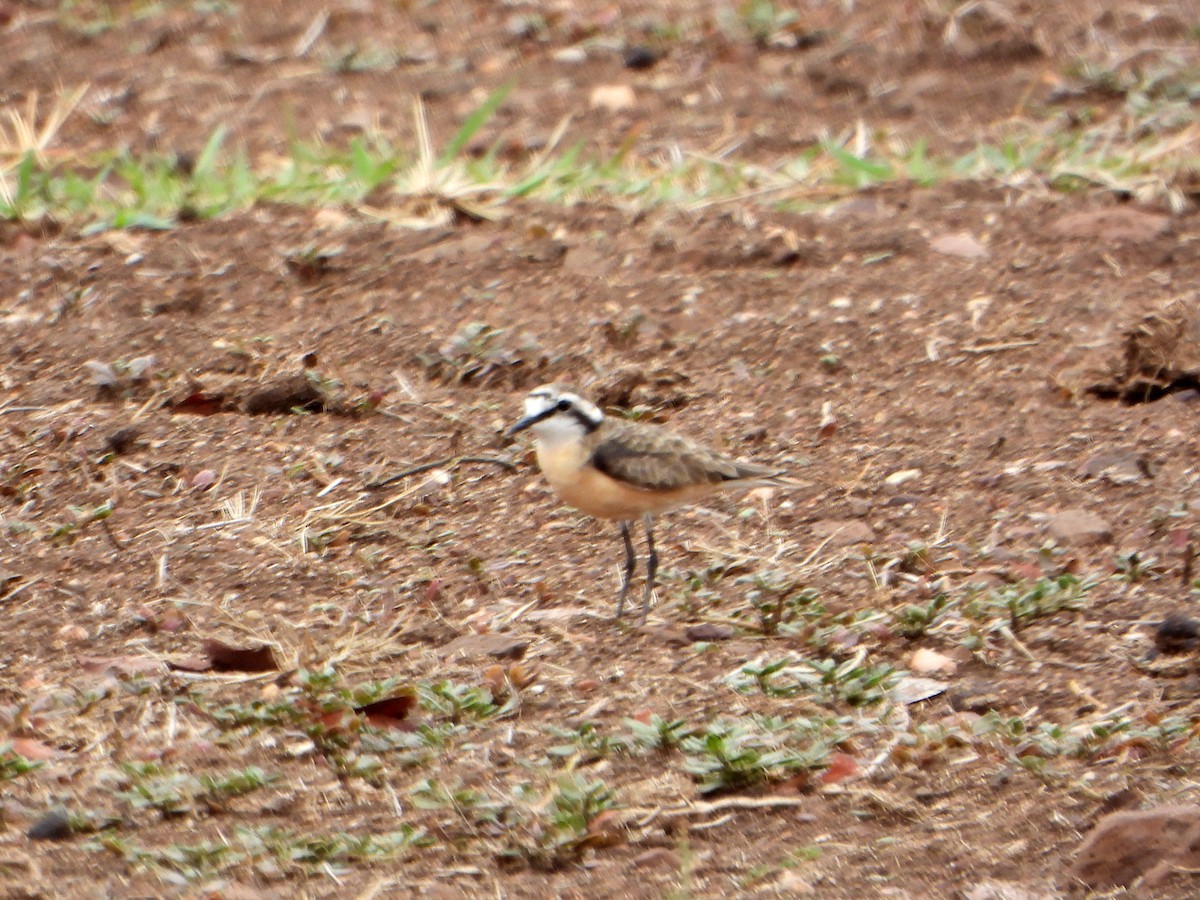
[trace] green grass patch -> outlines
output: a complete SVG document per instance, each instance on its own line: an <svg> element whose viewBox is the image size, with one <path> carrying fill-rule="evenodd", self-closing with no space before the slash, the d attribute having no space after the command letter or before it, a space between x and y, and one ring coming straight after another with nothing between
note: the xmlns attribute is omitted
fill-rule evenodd
<svg viewBox="0 0 1200 900"><path fill-rule="evenodd" d="M502 215L502 206L521 197L566 204L604 198L629 198L645 205L699 206L736 199L794 209L811 208L874 185L896 182L930 185L955 180L995 182L1015 187L1069 191L1097 188L1182 204L1177 184L1196 160L1159 133L1119 137L1108 126L1073 130L1038 124L1010 126L1007 134L955 157L937 157L921 141L908 146L889 140L829 140L770 166L728 159L642 157L631 147L604 158L580 144L530 158L523 164L502 163L493 153L464 159L463 148L484 119L472 118L440 154L397 148L381 137L357 138L341 149L297 141L283 160L253 162L243 151L226 148L224 130L215 132L195 161L167 155L136 155L127 151L53 165L32 151L0 175L0 218L15 220L53 219L77 224L88 232L116 229L168 229L190 220L216 218L266 202L308 207L360 206L369 195L378 206L364 213L417 226L428 220L429 209L410 210L418 203L486 218ZM380 203L377 188L391 189Z"/></svg>

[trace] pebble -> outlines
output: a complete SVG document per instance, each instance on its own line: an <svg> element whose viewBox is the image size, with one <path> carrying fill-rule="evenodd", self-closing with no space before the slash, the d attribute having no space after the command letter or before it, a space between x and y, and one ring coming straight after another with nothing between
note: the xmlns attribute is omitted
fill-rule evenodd
<svg viewBox="0 0 1200 900"><path fill-rule="evenodd" d="M1082 546L1112 542L1113 537L1113 528L1107 521L1095 514L1083 509L1066 509L1050 517L1048 524L1048 534L1060 545Z"/></svg>

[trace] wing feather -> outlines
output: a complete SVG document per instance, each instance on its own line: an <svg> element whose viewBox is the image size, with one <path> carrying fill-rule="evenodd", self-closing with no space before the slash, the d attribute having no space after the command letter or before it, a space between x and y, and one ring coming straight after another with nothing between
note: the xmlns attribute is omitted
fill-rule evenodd
<svg viewBox="0 0 1200 900"><path fill-rule="evenodd" d="M598 470L618 480L646 490L666 491L704 484L718 485L727 482L762 480L768 482L781 473L776 470L731 459L681 435L655 425L631 423L609 418L600 440L594 448L590 461Z"/></svg>

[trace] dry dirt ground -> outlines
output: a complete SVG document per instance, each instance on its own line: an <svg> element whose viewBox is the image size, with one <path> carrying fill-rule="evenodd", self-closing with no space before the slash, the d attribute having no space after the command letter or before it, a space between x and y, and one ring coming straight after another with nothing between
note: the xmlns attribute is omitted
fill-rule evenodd
<svg viewBox="0 0 1200 900"><path fill-rule="evenodd" d="M267 205L158 232L85 232L73 222L0 224L0 447L0 736L44 764L28 774L6 769L0 800L0 882L9 896L767 896L959 896L994 881L1041 896L1085 894L1067 869L1086 832L1106 808L1197 800L1196 679L1189 655L1152 657L1156 624L1192 607L1197 382L1183 349L1152 341L1172 314L1186 331L1200 258L1198 219L1104 193L950 181L804 198L808 212L739 198L698 209L601 197L568 207L511 201L502 220L407 231L343 209ZM1194 4L995 4L1001 11L961 25L922 3L806 4L777 45L760 46L729 23L734 4L299 3L123 5L0 3L0 95L6 105L87 81L92 90L54 145L65 157L114 148L196 154L218 124L255 159L283 152L292 137L335 144L372 127L411 147L416 92L443 140L499 84L517 84L474 143L519 155L542 145L561 120L600 151L723 153L768 163L863 121L947 154L963 152L1010 116L1080 105L1102 116L1119 98L1057 91L1072 59L1196 51ZM612 622L621 551L614 529L561 507L540 479L525 443L503 438L528 388L553 379L701 438L733 454L786 467L799 485L669 514L658 527L664 572L648 625ZM702 795L685 753L603 745L652 713L702 734L720 720L839 719L838 764ZM957 666L937 696L888 710L832 694L737 692L726 677L757 661L799 657L909 670L919 648L946 654ZM1067 574L1093 585L1070 609L1041 616L968 615L972 606ZM554 849L553 790L564 775L611 790L613 808ZM387 679L426 692L397 728L370 728L345 690ZM269 644L280 672L188 671L211 638L239 647ZM415 845L382 859L311 850L318 836L387 834L419 829ZM321 388L318 411L289 412L295 403L251 394L307 364ZM754 576L809 588L773 630L753 605ZM236 798L185 780L250 767L276 780ZM500 708L473 715L427 698L435 683L490 691ZM631 84L638 105L618 112L588 107L593 87ZM26 832L55 808L74 816L74 833L40 842ZM1054 727L1119 722L1122 735L1071 745ZM248 828L292 833L280 856L248 849ZM626 68L624 50L643 43L663 56L649 69ZM428 779L493 803L430 801ZM1161 896L1194 895L1194 876L1180 873L1158 887ZM304 246L337 247L328 265L296 265ZM387 66L330 64L349 53L390 54ZM946 615L912 629L913 608L940 609ZM306 55L295 53L311 25L328 14ZM331 685L301 683L331 665ZM414 724L443 737L413 744Z"/></svg>

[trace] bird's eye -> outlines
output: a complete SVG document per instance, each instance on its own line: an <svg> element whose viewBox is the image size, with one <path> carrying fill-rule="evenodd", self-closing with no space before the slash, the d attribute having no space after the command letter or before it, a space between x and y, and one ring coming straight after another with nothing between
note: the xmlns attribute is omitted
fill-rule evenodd
<svg viewBox="0 0 1200 900"><path fill-rule="evenodd" d="M571 402L565 398L559 400L556 406L557 411L561 412L565 412L571 410Z"/></svg>

